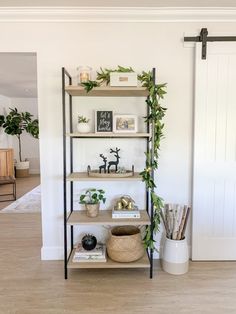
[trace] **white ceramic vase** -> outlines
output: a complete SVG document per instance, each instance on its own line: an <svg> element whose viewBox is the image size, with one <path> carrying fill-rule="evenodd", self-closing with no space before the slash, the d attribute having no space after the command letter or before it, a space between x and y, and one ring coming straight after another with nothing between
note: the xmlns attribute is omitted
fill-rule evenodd
<svg viewBox="0 0 236 314"><path fill-rule="evenodd" d="M171 274L178 275L184 274L188 271L189 259L188 247L186 239L180 240L173 240L166 238L165 241L163 249L162 264L163 270Z"/></svg>
<svg viewBox="0 0 236 314"><path fill-rule="evenodd" d="M77 129L79 133L89 133L90 131L90 127L88 123L78 123L77 125Z"/></svg>

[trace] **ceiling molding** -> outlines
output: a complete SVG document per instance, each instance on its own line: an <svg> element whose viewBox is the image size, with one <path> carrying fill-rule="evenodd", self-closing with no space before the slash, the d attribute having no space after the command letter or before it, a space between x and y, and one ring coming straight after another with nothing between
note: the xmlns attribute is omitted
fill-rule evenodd
<svg viewBox="0 0 236 314"><path fill-rule="evenodd" d="M145 22L215 22L236 22L236 7L218 8L170 8L163 8L157 7L153 8L141 7L143 8L119 7L69 7L0 7L0 22Z"/></svg>

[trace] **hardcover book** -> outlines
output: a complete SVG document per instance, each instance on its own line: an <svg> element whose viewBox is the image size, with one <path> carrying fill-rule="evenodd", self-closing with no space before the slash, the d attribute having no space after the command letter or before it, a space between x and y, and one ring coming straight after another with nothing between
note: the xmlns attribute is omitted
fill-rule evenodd
<svg viewBox="0 0 236 314"><path fill-rule="evenodd" d="M116 209L112 210L112 218L121 219L128 218L126 219L133 218L140 218L140 211L138 209L132 210L114 210Z"/></svg>
<svg viewBox="0 0 236 314"><path fill-rule="evenodd" d="M78 256L102 256L105 250L105 245L98 243L94 249L92 250L86 250L83 248L81 243L79 243L75 251L75 255Z"/></svg>

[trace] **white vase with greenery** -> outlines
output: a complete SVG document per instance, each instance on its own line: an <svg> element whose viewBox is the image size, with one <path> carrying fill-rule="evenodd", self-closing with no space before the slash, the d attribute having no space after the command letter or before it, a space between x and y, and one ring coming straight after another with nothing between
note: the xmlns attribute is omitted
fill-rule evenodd
<svg viewBox="0 0 236 314"><path fill-rule="evenodd" d="M82 116L78 116L78 120L77 129L79 133L88 133L90 132L89 119L85 118L87 117Z"/></svg>

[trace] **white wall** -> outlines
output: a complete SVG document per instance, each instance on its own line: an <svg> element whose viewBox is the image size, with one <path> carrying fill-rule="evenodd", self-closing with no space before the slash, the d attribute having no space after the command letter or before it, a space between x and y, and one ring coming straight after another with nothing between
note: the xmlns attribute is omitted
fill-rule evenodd
<svg viewBox="0 0 236 314"><path fill-rule="evenodd" d="M209 32L228 34L236 33L236 23L190 23L186 22L172 23L49 23L9 23L1 23L0 33L1 45L5 51L24 51L37 52L40 131L41 176L42 184L42 211L43 243L42 258L47 259L63 258L63 225L62 156L62 121L61 98L61 67L65 66L70 72L75 74L75 68L79 65L89 65L96 69L100 67L114 67L119 64L134 67L137 71L150 69L154 66L158 68L157 81L168 83L168 93L163 103L168 109L165 120L165 138L162 142L161 149L160 168L157 175L158 181L157 193L167 202L174 202L191 204L192 154L193 96L194 54L193 49L183 47L183 32L196 34L203 27L208 27ZM93 105L100 106L107 106L107 99L98 103L87 104L89 115ZM109 195L117 193L118 185L109 191ZM95 146L94 151L101 151L100 147ZM124 100L119 101L123 104Z"/></svg>
<svg viewBox="0 0 236 314"><path fill-rule="evenodd" d="M6 134L2 128L0 128L0 148L7 148L12 146L12 138L11 138ZM7 96L0 95L0 115L5 115L11 103L11 102L10 98L6 97Z"/></svg>
<svg viewBox="0 0 236 314"><path fill-rule="evenodd" d="M29 133L24 132L21 137L22 149L22 157L23 161L26 157L30 162L30 173L33 174L39 174L40 172L39 148L39 143L38 139L33 138ZM33 115L32 119L36 119L38 116L38 105L37 98L11 98L11 107L14 108L16 107L19 111L23 112L27 111L31 113ZM13 144L16 159L19 160L18 153L19 155L19 150L18 141L16 137L14 137Z"/></svg>

